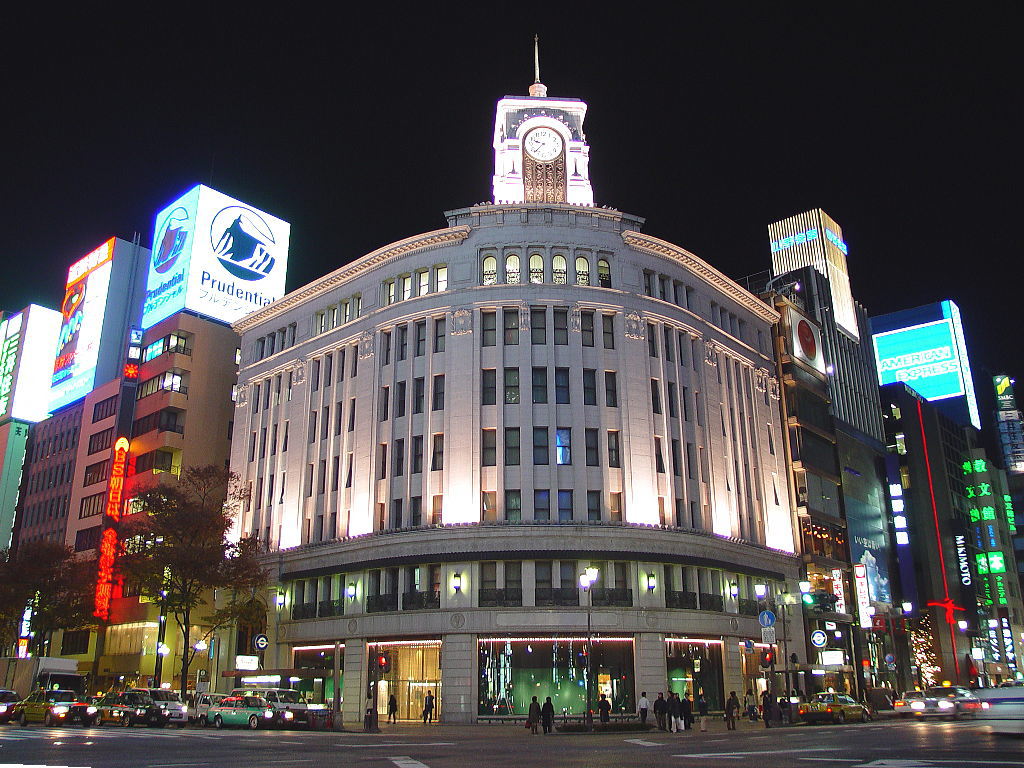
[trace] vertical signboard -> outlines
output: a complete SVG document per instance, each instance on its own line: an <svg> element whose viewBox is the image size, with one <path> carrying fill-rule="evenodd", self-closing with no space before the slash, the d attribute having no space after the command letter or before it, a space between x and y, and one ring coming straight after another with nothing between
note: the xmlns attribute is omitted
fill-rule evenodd
<svg viewBox="0 0 1024 768"><path fill-rule="evenodd" d="M789 350L792 356L806 364L823 375L827 372L823 352L820 327L791 306L786 306L787 323L789 328Z"/></svg>
<svg viewBox="0 0 1024 768"><path fill-rule="evenodd" d="M53 370L50 397L50 409L55 410L85 396L93 387L99 352L111 273L115 239L111 239L72 265L69 271L61 310L62 318Z"/></svg>
<svg viewBox="0 0 1024 768"><path fill-rule="evenodd" d="M1008 375L1000 374L993 377L993 383L995 390L998 409L1003 411L1008 410L1017 410L1017 407L1014 390L1014 382Z"/></svg>
<svg viewBox="0 0 1024 768"><path fill-rule="evenodd" d="M832 577L832 585L833 593L836 597L835 612L845 614L847 610L845 595L844 577L842 569L832 569L831 573Z"/></svg>
<svg viewBox="0 0 1024 768"><path fill-rule="evenodd" d="M866 566L861 563L854 564L854 575L856 598L857 596L859 627L869 629L872 627L872 621L870 609L870 602L867 573Z"/></svg>
<svg viewBox="0 0 1024 768"><path fill-rule="evenodd" d="M199 184L158 213L155 220L152 255L148 273L140 327L144 330L184 308L230 324L284 296L290 231L288 222Z"/></svg>
<svg viewBox="0 0 1024 768"><path fill-rule="evenodd" d="M115 581L114 566L119 546L117 526L122 515L124 482L127 474L129 446L129 439L123 436L118 438L114 445L108 488L108 497L105 510L104 528L100 542L97 581L94 606L94 616L103 620L108 619Z"/></svg>

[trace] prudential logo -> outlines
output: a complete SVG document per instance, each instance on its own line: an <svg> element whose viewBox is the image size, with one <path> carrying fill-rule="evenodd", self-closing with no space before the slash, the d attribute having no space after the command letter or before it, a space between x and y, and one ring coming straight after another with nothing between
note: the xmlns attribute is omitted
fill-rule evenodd
<svg viewBox="0 0 1024 768"><path fill-rule="evenodd" d="M273 253L276 243L271 227L261 216L249 208L235 205L223 208L212 219L210 232L211 246L221 265L232 275L240 279L251 281L261 280L271 273L276 263Z"/></svg>
<svg viewBox="0 0 1024 768"><path fill-rule="evenodd" d="M170 270L185 249L193 226L189 211L184 206L176 206L161 224L156 241L152 261L154 271L162 275Z"/></svg>

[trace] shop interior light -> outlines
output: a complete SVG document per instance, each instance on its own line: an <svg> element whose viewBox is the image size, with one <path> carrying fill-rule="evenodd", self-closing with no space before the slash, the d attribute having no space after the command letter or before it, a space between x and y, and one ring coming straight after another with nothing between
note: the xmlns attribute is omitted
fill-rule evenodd
<svg viewBox="0 0 1024 768"><path fill-rule="evenodd" d="M208 649L208 645L205 640L199 640L193 645L194 649L198 652L202 652Z"/></svg>
<svg viewBox="0 0 1024 768"><path fill-rule="evenodd" d="M650 592L656 588L656 579L655 574L652 572L647 574L647 588Z"/></svg>
<svg viewBox="0 0 1024 768"><path fill-rule="evenodd" d="M969 625L967 620L959 620L958 622L958 626L961 631L965 631L967 630Z"/></svg>
<svg viewBox="0 0 1024 768"><path fill-rule="evenodd" d="M346 594L349 599L354 599L356 595L356 586L354 582L349 582L346 589Z"/></svg>
<svg viewBox="0 0 1024 768"><path fill-rule="evenodd" d="M738 597L739 593L739 585L735 582L730 583L730 595L734 598Z"/></svg>
<svg viewBox="0 0 1024 768"><path fill-rule="evenodd" d="M811 590L811 581L802 581L798 583L801 593L809 593Z"/></svg>
<svg viewBox="0 0 1024 768"><path fill-rule="evenodd" d="M462 577L460 572L454 572L452 579L452 584L454 591L458 592L461 591L462 585Z"/></svg>
<svg viewBox="0 0 1024 768"><path fill-rule="evenodd" d="M754 584L754 592L757 599L762 600L767 596L767 586L764 584Z"/></svg>
<svg viewBox="0 0 1024 768"><path fill-rule="evenodd" d="M283 592L279 591L276 596L276 604L278 608L283 608L285 604L285 595Z"/></svg>
<svg viewBox="0 0 1024 768"><path fill-rule="evenodd" d="M906 601L902 603L902 609L904 613L911 613L913 610L913 605L910 601Z"/></svg>

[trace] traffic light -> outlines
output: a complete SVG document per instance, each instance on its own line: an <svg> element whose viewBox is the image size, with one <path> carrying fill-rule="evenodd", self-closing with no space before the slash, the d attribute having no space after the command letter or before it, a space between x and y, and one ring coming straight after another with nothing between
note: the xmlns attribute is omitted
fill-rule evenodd
<svg viewBox="0 0 1024 768"><path fill-rule="evenodd" d="M760 659L760 664L761 668L766 669L770 668L775 665L776 657L775 649L766 649L761 652Z"/></svg>
<svg viewBox="0 0 1024 768"><path fill-rule="evenodd" d="M390 654L386 652L382 652L377 655L376 660L378 670L380 674L385 674L391 671L391 663Z"/></svg>
<svg viewBox="0 0 1024 768"><path fill-rule="evenodd" d="M822 613L826 612L831 613L835 612L836 605L838 598L834 593L822 590L817 590L803 593L801 597L802 601L807 608L815 612Z"/></svg>

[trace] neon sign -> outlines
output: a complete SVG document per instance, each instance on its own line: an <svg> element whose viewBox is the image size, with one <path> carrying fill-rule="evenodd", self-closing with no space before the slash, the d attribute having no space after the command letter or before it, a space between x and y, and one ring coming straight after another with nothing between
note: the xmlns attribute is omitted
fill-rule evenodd
<svg viewBox="0 0 1024 768"><path fill-rule="evenodd" d="M129 441L126 437L119 437L114 446L114 457L111 468L106 511L106 525L101 539L96 591L94 605L94 616L105 620L109 618L110 605L113 595L114 574L113 569L118 547L118 537L116 527L121 518L124 483L128 461Z"/></svg>
<svg viewBox="0 0 1024 768"><path fill-rule="evenodd" d="M969 586L972 584L966 540L965 535L955 535L955 544L961 583L965 586Z"/></svg>
<svg viewBox="0 0 1024 768"><path fill-rule="evenodd" d="M817 228L811 228L776 241L771 241L771 252L773 253L790 248L796 245L814 241L820 236Z"/></svg>
<svg viewBox="0 0 1024 768"><path fill-rule="evenodd" d="M866 566L861 563L854 564L854 572L855 588L858 606L859 624L861 628L872 628L872 620L869 609L870 607L870 601Z"/></svg>
<svg viewBox="0 0 1024 768"><path fill-rule="evenodd" d="M825 233L826 239L838 248L844 255L848 255L848 247L842 239L829 229L826 228Z"/></svg>

